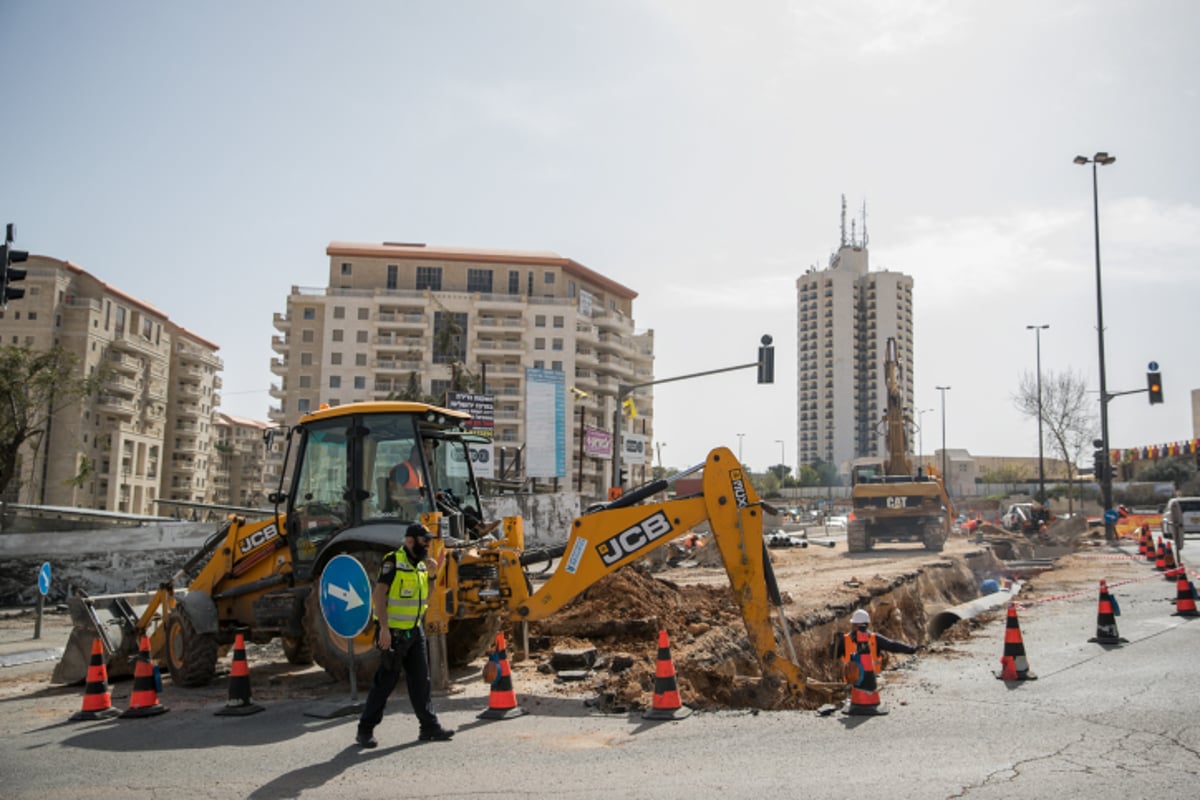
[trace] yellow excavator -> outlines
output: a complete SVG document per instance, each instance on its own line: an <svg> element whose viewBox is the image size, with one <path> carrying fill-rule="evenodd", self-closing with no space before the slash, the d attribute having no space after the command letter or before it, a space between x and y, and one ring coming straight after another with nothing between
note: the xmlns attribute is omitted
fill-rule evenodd
<svg viewBox="0 0 1200 800"><path fill-rule="evenodd" d="M955 516L954 508L945 489L942 474L931 464L914 473L908 455L909 447L908 428L905 418L896 341L890 337L887 342L884 362L887 405L883 421L886 431L886 458L881 461L856 463L852 469L852 516L847 525L847 548L849 552L867 552L878 542L921 542L927 550L941 552Z"/></svg>
<svg viewBox="0 0 1200 800"><path fill-rule="evenodd" d="M334 632L325 618L316 586L326 566L338 555L353 555L373 579L383 555L401 546L407 526L418 520L437 533L430 554L443 564L433 579L426 623L435 678L448 667L463 666L487 652L504 622L531 622L551 615L594 583L703 522L711 529L764 674L781 677L796 694L804 689L763 536L763 504L738 461L727 448L714 448L705 461L666 480L655 480L575 518L566 545L551 549L526 549L521 517L506 518L500 530L484 521L470 456L466 414L420 403L371 402L321 409L273 436L286 435L285 472L291 480L271 495L277 511L265 520L231 517L184 566L152 593L69 598L74 630L52 680L62 684L85 679L93 640L102 640L110 676L132 674L141 636L150 636L153 657L178 686L206 685L214 678L217 660L241 632L252 643L281 638L286 658L295 663L318 663L335 678L370 679L378 662L371 625L351 640ZM657 502L677 479L703 470L701 493ZM561 556L556 571L534 592L528 567ZM772 628L771 608L776 607L781 633ZM396 479L396 465L405 463L403 486Z"/></svg>

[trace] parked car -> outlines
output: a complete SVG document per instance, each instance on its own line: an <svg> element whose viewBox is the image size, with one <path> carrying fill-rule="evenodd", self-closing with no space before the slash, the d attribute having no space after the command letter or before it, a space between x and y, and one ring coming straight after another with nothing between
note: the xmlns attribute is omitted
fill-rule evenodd
<svg viewBox="0 0 1200 800"><path fill-rule="evenodd" d="M1001 525L1007 530L1014 532L1023 532L1032 521L1033 515L1032 503L1015 503L1010 505L1001 518Z"/></svg>
<svg viewBox="0 0 1200 800"><path fill-rule="evenodd" d="M1162 514L1162 532L1165 539L1173 540L1176 551L1182 551L1186 537L1200 537L1200 497L1182 497L1169 500Z"/></svg>

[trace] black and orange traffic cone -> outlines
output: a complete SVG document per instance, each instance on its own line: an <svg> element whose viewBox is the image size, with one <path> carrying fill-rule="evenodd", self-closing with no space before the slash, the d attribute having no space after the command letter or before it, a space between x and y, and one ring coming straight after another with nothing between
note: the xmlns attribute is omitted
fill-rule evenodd
<svg viewBox="0 0 1200 800"><path fill-rule="evenodd" d="M1103 644L1116 644L1127 643L1127 639L1120 637L1115 619L1115 616L1119 614L1119 609L1114 598L1110 595L1106 582L1101 579L1099 589L1099 596L1097 630L1096 636L1087 641Z"/></svg>
<svg viewBox="0 0 1200 800"><path fill-rule="evenodd" d="M1175 601L1176 610L1171 615L1185 617L1195 617L1200 616L1196 603L1197 595L1194 585L1188 577L1187 571L1180 558L1179 564L1176 570L1177 594Z"/></svg>
<svg viewBox="0 0 1200 800"><path fill-rule="evenodd" d="M495 651L494 656L498 663L495 676L491 684L488 709L478 715L477 718L497 720L510 719L528 713L518 705L512 681L511 669L507 654L506 643L503 632L498 632L496 636Z"/></svg>
<svg viewBox="0 0 1200 800"><path fill-rule="evenodd" d="M231 665L228 698L226 705L213 713L220 716L245 716L265 710L263 706L252 703L248 662L246 657L244 635L239 632L235 638L233 657Z"/></svg>
<svg viewBox="0 0 1200 800"><path fill-rule="evenodd" d="M103 644L100 638L95 638L93 645L87 676L87 681L81 709L70 717L70 721L100 720L116 716L120 713L112 704L110 691L107 682L107 672L104 660Z"/></svg>
<svg viewBox="0 0 1200 800"><path fill-rule="evenodd" d="M1148 532L1147 535L1147 546L1145 556L1147 561L1154 565L1157 559L1157 552L1155 543L1155 539L1152 533Z"/></svg>
<svg viewBox="0 0 1200 800"><path fill-rule="evenodd" d="M154 665L151 662L150 642L148 637L142 636L139 645L139 653L135 666L133 687L130 697L130 708L121 714L121 718L137 718L158 715L170 710L158 702Z"/></svg>
<svg viewBox="0 0 1200 800"><path fill-rule="evenodd" d="M1148 538L1150 537L1150 533L1148 524L1144 524L1139 530L1139 541L1138 554L1144 558L1146 556L1148 547Z"/></svg>
<svg viewBox="0 0 1200 800"><path fill-rule="evenodd" d="M658 636L658 648L652 707L642 714L644 719L657 720L667 720L682 719L691 713L692 709L682 705L678 688L675 670L670 650L669 639L666 629L660 629Z"/></svg>
<svg viewBox="0 0 1200 800"><path fill-rule="evenodd" d="M1171 581L1175 580L1176 560L1173 545L1170 540L1164 540L1164 576L1166 580Z"/></svg>
<svg viewBox="0 0 1200 800"><path fill-rule="evenodd" d="M1160 536L1158 540L1157 549L1154 568L1158 571L1165 571L1165 556L1164 539Z"/></svg>
<svg viewBox="0 0 1200 800"><path fill-rule="evenodd" d="M997 678L1007 681L1034 680L1038 677L1029 669L1017 615L1015 603L1010 603L1008 608L1003 653L1001 660L1003 670L997 674Z"/></svg>

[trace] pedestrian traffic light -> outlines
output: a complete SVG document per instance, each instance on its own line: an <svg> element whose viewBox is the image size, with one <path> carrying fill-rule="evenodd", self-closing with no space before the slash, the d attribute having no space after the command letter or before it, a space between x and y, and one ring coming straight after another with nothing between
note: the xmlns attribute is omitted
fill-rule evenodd
<svg viewBox="0 0 1200 800"><path fill-rule="evenodd" d="M8 223L6 231L6 236L4 244L0 246L0 308L6 307L8 301L22 298L25 294L25 289L12 287L11 284L26 279L27 270L19 268L13 268L10 264L23 262L28 259L28 252L13 249L12 245L14 238L14 224Z"/></svg>
<svg viewBox="0 0 1200 800"><path fill-rule="evenodd" d="M760 384L772 384L774 373L774 350L771 336L766 334L761 337L761 345L758 350L757 375L757 382Z"/></svg>
<svg viewBox="0 0 1200 800"><path fill-rule="evenodd" d="M1103 481L1108 474L1109 468L1109 460L1107 451L1103 444L1103 440L1097 439L1093 441L1095 449L1093 455L1094 460L1093 467L1093 473L1096 481Z"/></svg>
<svg viewBox="0 0 1200 800"><path fill-rule="evenodd" d="M1159 404L1163 402L1163 395L1162 388L1161 373L1157 371L1149 371L1147 374L1147 385L1149 401L1150 404Z"/></svg>
<svg viewBox="0 0 1200 800"><path fill-rule="evenodd" d="M628 478L628 470L622 467L619 471L619 479L618 484L622 487L626 485Z"/></svg>

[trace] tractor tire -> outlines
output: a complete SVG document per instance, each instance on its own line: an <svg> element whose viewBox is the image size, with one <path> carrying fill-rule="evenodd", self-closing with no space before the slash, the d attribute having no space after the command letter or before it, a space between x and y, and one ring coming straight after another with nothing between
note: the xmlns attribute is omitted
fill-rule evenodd
<svg viewBox="0 0 1200 800"><path fill-rule="evenodd" d="M922 539L925 549L932 552L943 552L947 536L941 524L937 523L925 526Z"/></svg>
<svg viewBox="0 0 1200 800"><path fill-rule="evenodd" d="M304 640L314 660L336 681L348 681L350 674L349 658L350 640L335 633L328 625L321 610L319 593L315 591L309 593L305 603L304 625L305 631ZM374 644L375 623L369 623L363 631L353 639L354 664L357 686L370 685L379 663L379 653Z"/></svg>
<svg viewBox="0 0 1200 800"><path fill-rule="evenodd" d="M865 520L856 519L849 521L846 528L847 532L847 549L849 553L868 552L871 550L871 541L867 533L867 526Z"/></svg>
<svg viewBox="0 0 1200 800"><path fill-rule="evenodd" d="M299 665L310 665L314 662L314 658L310 648L308 647L306 637L286 637L281 637L282 648L286 658L289 663Z"/></svg>
<svg viewBox="0 0 1200 800"><path fill-rule="evenodd" d="M183 687L197 687L209 685L215 676L219 647L219 643L214 635L198 633L190 620L183 613L172 613L167 620L165 646L165 662L174 684Z"/></svg>
<svg viewBox="0 0 1200 800"><path fill-rule="evenodd" d="M471 662L489 652L495 643L496 635L502 627L503 619L499 614L485 617L451 620L446 638L447 657L450 668L459 668L468 666Z"/></svg>

